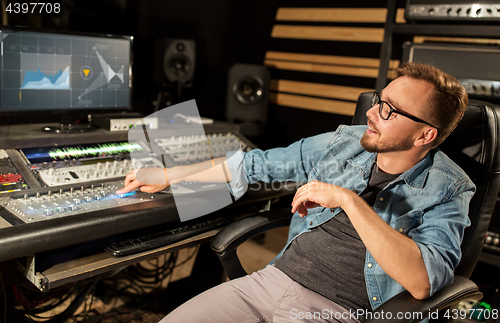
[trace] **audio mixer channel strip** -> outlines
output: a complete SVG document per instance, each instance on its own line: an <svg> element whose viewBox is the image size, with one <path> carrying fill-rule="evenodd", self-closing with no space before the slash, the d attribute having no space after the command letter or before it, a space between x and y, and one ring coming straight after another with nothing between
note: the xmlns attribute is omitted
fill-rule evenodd
<svg viewBox="0 0 500 323"><path fill-rule="evenodd" d="M141 203L154 199L155 195L137 194L133 192L116 196L114 192L123 186L124 176L133 169L144 167L163 167L163 162L167 167L189 164L223 156L229 151L241 149L246 151L252 149L251 143L231 132L209 134L205 136L195 135L184 135L156 137L150 142L109 142L69 146L30 148L15 150L0 150L0 193L0 205L10 213L6 220L12 223L32 223L57 218ZM176 192L194 192L189 187L196 183L184 183ZM156 158L154 151L162 153L164 158ZM24 177L35 184L30 187ZM165 193L172 193L169 189Z"/></svg>

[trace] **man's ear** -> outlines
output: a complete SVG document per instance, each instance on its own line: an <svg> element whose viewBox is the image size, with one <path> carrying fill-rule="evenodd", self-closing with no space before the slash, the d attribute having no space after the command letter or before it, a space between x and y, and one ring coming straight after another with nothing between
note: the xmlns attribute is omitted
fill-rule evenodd
<svg viewBox="0 0 500 323"><path fill-rule="evenodd" d="M430 144L435 140L438 134L438 132L436 128L432 127L428 126L430 127L425 127L424 130L420 136L416 139L414 144L417 146L422 146Z"/></svg>

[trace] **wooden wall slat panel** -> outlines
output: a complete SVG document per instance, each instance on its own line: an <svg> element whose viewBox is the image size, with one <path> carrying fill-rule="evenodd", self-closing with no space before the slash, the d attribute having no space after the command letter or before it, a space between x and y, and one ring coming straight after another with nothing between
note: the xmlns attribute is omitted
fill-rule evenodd
<svg viewBox="0 0 500 323"><path fill-rule="evenodd" d="M350 66L332 65L318 64L298 62L292 62L273 60L264 60L264 65L265 65L271 68L300 71L308 72L347 75L362 77L377 78L378 74L378 69L374 68L356 67Z"/></svg>
<svg viewBox="0 0 500 323"><path fill-rule="evenodd" d="M355 111L356 103L346 102L327 99L314 98L302 96L280 93L276 93L272 92L269 97L270 102L283 106L306 109L311 110L323 112L339 114L344 115L353 116Z"/></svg>
<svg viewBox="0 0 500 323"><path fill-rule="evenodd" d="M322 22L327 22L378 23L385 23L387 12L387 8L279 8L277 12L276 19L278 21L299 21ZM404 8L398 8L396 18L396 23L406 23L404 16Z"/></svg>
<svg viewBox="0 0 500 323"><path fill-rule="evenodd" d="M384 23L386 18L387 12L386 8L279 8L276 16L276 20L281 21L300 21L323 22L350 22L373 23Z"/></svg>
<svg viewBox="0 0 500 323"><path fill-rule="evenodd" d="M383 42L384 30L383 25L387 15L387 8L279 8L276 15L276 22L270 36L279 44L285 41L292 41L298 45L286 50L278 46L266 52L264 64L272 69L280 71L285 75L296 72L290 81L287 76L275 76L270 85L270 102L282 106L332 113L350 116L354 115L355 105L359 94L373 89L361 87L355 83L359 80L376 79L379 73L380 61L377 53L363 51L363 46L375 46ZM361 50L339 51L326 51L324 46L353 46L356 42ZM400 60L390 60L388 77L392 77L393 70L399 68ZM395 23L406 23L403 8L397 10ZM341 75L330 77L336 80L329 85L329 74ZM335 23L347 23L353 25L335 26ZM309 46L306 50L301 50L302 46ZM329 53L335 53L341 55L329 55ZM369 27L363 24L373 24Z"/></svg>
<svg viewBox="0 0 500 323"><path fill-rule="evenodd" d="M397 23L407 23L407 22L404 17L405 15L405 9L403 8L398 8L396 12L396 16L395 21Z"/></svg>
<svg viewBox="0 0 500 323"><path fill-rule="evenodd" d="M321 55L283 52L267 51L265 57L267 59L274 60L293 61L306 62L341 65L354 66L358 66L375 68L379 68L380 60L375 58L354 57L346 56ZM390 68L397 68L400 64L399 60L390 60Z"/></svg>
<svg viewBox="0 0 500 323"><path fill-rule="evenodd" d="M282 38L305 39L314 40L337 41L371 42L380 43L383 41L384 32L383 28L346 27L335 27L313 26L281 25L275 25L270 35L274 38Z"/></svg>
<svg viewBox="0 0 500 323"><path fill-rule="evenodd" d="M371 91L375 91L373 89L350 87L344 86L314 83L286 80L277 80L273 79L270 83L270 88L272 91L283 92L313 96L337 99L348 100L356 102L360 93Z"/></svg>

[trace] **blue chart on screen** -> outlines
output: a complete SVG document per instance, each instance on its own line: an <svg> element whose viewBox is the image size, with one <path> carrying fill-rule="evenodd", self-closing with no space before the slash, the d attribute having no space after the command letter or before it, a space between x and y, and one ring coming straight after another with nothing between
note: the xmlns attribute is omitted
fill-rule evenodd
<svg viewBox="0 0 500 323"><path fill-rule="evenodd" d="M68 55L55 55L43 54L21 53L21 70L24 71L24 76L22 82L21 89L70 89L70 83L69 78L71 57ZM32 67L36 67L36 69L32 69Z"/></svg>
<svg viewBox="0 0 500 323"><path fill-rule="evenodd" d="M66 67L63 72L60 68L60 70L52 76L51 74L47 75L39 69L35 72L30 71L26 71L24 75L24 81L21 87L23 89L69 89L69 67Z"/></svg>

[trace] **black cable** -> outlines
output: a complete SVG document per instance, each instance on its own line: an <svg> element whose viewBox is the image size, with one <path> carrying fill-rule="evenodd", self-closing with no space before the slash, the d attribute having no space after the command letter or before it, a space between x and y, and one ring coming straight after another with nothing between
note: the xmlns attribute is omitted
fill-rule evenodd
<svg viewBox="0 0 500 323"><path fill-rule="evenodd" d="M30 323L34 321L30 316L46 319L43 323L62 323L64 322L73 316L73 314L87 297L89 293L92 289L93 284L91 283L82 286L80 289L74 289L76 294L75 298L69 306L62 312L58 314L47 320L47 317L41 317L35 314L29 313L32 309L24 307L26 311L18 310L13 308L8 310L8 314L12 322L21 323ZM28 317L24 316L28 314ZM68 294L72 294L74 293L68 293Z"/></svg>
<svg viewBox="0 0 500 323"><path fill-rule="evenodd" d="M82 321L83 322L87 319L89 314L92 309L93 302L94 300L94 296L98 280L98 278L96 278L93 284L92 288L89 292L88 296L92 297L91 298L90 303L87 311L87 307L86 300L85 301L85 305L84 312L86 312L85 316Z"/></svg>
<svg viewBox="0 0 500 323"><path fill-rule="evenodd" d="M45 318L36 315L38 314L47 312L52 310L56 308L65 302L74 294L78 294L81 290L85 288L83 284L78 290L78 286L74 286L68 289L62 294L59 296L58 300L51 304L47 305L43 307L37 307L37 304L32 304L35 306L26 308L27 307L23 306L25 309L24 313L38 318ZM34 303L27 300L22 290L19 289L20 286L18 286L18 291L23 300L29 303ZM46 294L42 294L43 298L42 301L35 299L35 303L42 304L47 301L43 300L44 299L49 299ZM56 295L63 290L56 290L51 293L50 297L54 300ZM39 289L33 292L39 293Z"/></svg>

